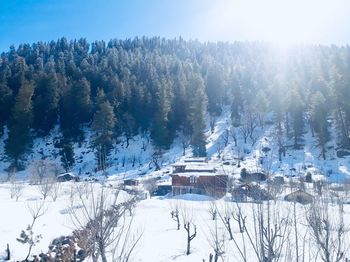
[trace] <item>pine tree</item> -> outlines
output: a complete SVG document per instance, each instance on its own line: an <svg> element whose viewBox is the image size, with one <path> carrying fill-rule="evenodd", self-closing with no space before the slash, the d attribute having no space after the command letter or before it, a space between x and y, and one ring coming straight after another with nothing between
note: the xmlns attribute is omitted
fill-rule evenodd
<svg viewBox="0 0 350 262"><path fill-rule="evenodd" d="M172 97L170 85L171 83L163 78L161 78L160 81L156 81L157 85L156 99L156 112L153 120L151 132L151 136L156 146L162 148L169 148L172 141L169 134L168 124L169 122L168 115L171 110L171 95Z"/></svg>
<svg viewBox="0 0 350 262"><path fill-rule="evenodd" d="M294 141L294 148L298 148L298 142L301 137L302 137L304 128L303 104L303 103L300 96L296 90L292 90L290 95L289 98L288 110L291 116L292 126L292 130Z"/></svg>
<svg viewBox="0 0 350 262"><path fill-rule="evenodd" d="M206 144L205 129L206 125L205 121L205 117L207 105L207 98L204 89L204 83L202 78L197 74L193 74L189 80L189 85L188 89L189 91L188 96L190 106L189 107L189 120L191 124L192 133L191 136L191 143L193 150L193 156L199 157L206 156Z"/></svg>
<svg viewBox="0 0 350 262"><path fill-rule="evenodd" d="M218 115L220 115L221 111L221 105L224 92L224 85L223 70L219 65L215 64L216 65L209 65L206 76L206 91L208 98L208 110L209 114L217 116Z"/></svg>
<svg viewBox="0 0 350 262"><path fill-rule="evenodd" d="M82 78L81 80L75 81L69 86L67 91L63 95L61 106L60 114L61 126L63 130L63 134L68 138L81 138L82 136L81 125L87 122L91 119L92 103L90 95L91 95L91 88L89 83L86 78Z"/></svg>
<svg viewBox="0 0 350 262"><path fill-rule="evenodd" d="M331 78L330 85L335 106L334 110L335 114L335 118L337 123L339 138L340 145L344 148L350 148L350 106L349 102L350 96L348 89L348 84L350 81L350 77L346 77L340 68L333 66L331 72Z"/></svg>
<svg viewBox="0 0 350 262"><path fill-rule="evenodd" d="M176 133L176 130L181 130L183 134L187 137L189 134L190 127L189 122L187 118L188 114L188 99L186 96L186 92L187 80L181 64L176 64L176 72L174 78L174 82L173 86L174 92L171 108L172 108L169 113L169 122L168 127L171 139L172 137L173 139Z"/></svg>
<svg viewBox="0 0 350 262"><path fill-rule="evenodd" d="M241 113L243 110L243 99L241 89L241 85L237 75L232 74L230 82L232 92L231 111L231 120L234 126L238 126L240 123L241 119Z"/></svg>
<svg viewBox="0 0 350 262"><path fill-rule="evenodd" d="M112 148L113 140L112 141L113 135L113 129L115 125L116 121L113 110L113 108L108 101L105 101L100 104L98 109L94 115L92 124L92 128L95 133L93 144L96 150L96 156L98 164L98 170L104 170L106 166L106 160Z"/></svg>
<svg viewBox="0 0 350 262"><path fill-rule="evenodd" d="M13 94L11 89L9 88L4 80L2 82L0 79L0 138L3 132L3 127L9 118L11 110L10 111L11 105L11 103L13 98L12 94Z"/></svg>
<svg viewBox="0 0 350 262"><path fill-rule="evenodd" d="M324 160L326 159L326 144L329 139L328 122L327 123L328 110L326 102L326 100L323 95L319 92L314 93L311 98L310 111L311 124L313 129L316 133L318 141L318 146L322 147L321 148L321 153Z"/></svg>
<svg viewBox="0 0 350 262"><path fill-rule="evenodd" d="M259 90L254 100L254 103L259 120L259 123L262 128L264 125L264 115L266 115L268 108L268 100L265 92L261 89L262 90Z"/></svg>
<svg viewBox="0 0 350 262"><path fill-rule="evenodd" d="M59 98L58 81L57 76L55 72L50 72L49 74L45 74L40 82L38 87L36 88L34 96L35 96L33 103L34 119L33 125L41 134L46 135L53 127L57 120L57 113Z"/></svg>
<svg viewBox="0 0 350 262"><path fill-rule="evenodd" d="M59 153L61 162L63 167L66 171L66 172L70 171L73 166L75 162L74 155L74 151L72 143L69 140L62 138L56 146L57 147L59 148Z"/></svg>
<svg viewBox="0 0 350 262"><path fill-rule="evenodd" d="M7 155L13 160L17 167L19 158L25 153L28 148L31 139L30 134L30 128L32 120L32 98L34 91L34 86L32 82L25 81L19 90L15 100L15 103L12 109L12 116L10 120L9 131L9 136L6 142L5 150Z"/></svg>

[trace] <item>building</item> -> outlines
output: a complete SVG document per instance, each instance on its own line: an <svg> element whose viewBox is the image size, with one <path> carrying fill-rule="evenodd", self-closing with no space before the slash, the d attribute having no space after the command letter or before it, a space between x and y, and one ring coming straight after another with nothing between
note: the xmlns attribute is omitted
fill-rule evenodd
<svg viewBox="0 0 350 262"><path fill-rule="evenodd" d="M306 192L301 190L298 190L285 196L284 199L285 201L296 202L300 203L301 204L309 204L313 202L314 201L314 197L310 194Z"/></svg>
<svg viewBox="0 0 350 262"><path fill-rule="evenodd" d="M57 178L57 182L62 182L73 181L77 182L79 181L79 177L75 176L73 173L69 172L67 173L63 173L58 175Z"/></svg>
<svg viewBox="0 0 350 262"><path fill-rule="evenodd" d="M173 196L187 193L207 195L215 197L221 197L226 194L228 181L228 176L224 174L221 174L213 164L209 163L204 159L191 159L191 161L185 159L184 162L178 163L173 165L173 173L171 174L172 180L172 192Z"/></svg>
<svg viewBox="0 0 350 262"><path fill-rule="evenodd" d="M139 186L139 180L137 179L124 179L123 184L124 182L124 186Z"/></svg>

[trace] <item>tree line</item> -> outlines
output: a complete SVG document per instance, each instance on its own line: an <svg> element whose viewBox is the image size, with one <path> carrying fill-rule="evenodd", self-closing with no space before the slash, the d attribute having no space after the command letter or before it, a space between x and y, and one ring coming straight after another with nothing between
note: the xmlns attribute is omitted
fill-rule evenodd
<svg viewBox="0 0 350 262"><path fill-rule="evenodd" d="M204 134L208 116L213 124L225 106L231 108L231 118L235 126L243 126L253 114L263 122L268 113L273 114L273 121L281 135L292 138L296 149L300 144L305 126L309 125L325 157L326 144L330 137L330 127L337 129L339 147L350 148L350 108L348 86L350 82L350 47L324 46L293 46L286 53L272 45L258 42L208 43L171 39L141 37L132 39L89 42L85 39L71 40L64 38L45 43L21 44L16 48L12 46L0 55L0 136L8 129L8 136L5 142L5 153L17 167L30 148L33 138L47 135L58 123L62 136L57 143L64 164L68 166L74 163L72 144L83 140L88 127L94 132L92 144L95 150L99 168L103 167L117 137L123 135L128 139L137 134L149 134L156 148L167 149L179 134L188 140L195 156L206 156L206 139Z"/></svg>

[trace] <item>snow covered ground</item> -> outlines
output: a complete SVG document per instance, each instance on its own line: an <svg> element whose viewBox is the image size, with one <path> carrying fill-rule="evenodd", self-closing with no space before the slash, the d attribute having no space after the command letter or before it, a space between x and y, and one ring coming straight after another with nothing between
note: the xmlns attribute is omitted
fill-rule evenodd
<svg viewBox="0 0 350 262"><path fill-rule="evenodd" d="M267 168L275 175L282 175L289 177L304 175L309 171L316 177L327 179L332 182L341 182L350 178L350 166L349 157L337 158L335 149L336 145L334 133L327 145L327 161L323 160L316 142L309 131L304 134L304 147L298 151L289 147L282 162L278 161L277 143L274 135L275 131L273 126L266 124L263 128L257 127L254 136L254 141L248 138L245 144L238 128L234 129L237 136L237 147L230 135L227 147L223 146L227 129L232 131L227 112L217 119L214 132L207 131L207 150L210 161L220 165L223 171L230 175L238 176L242 167L252 171L257 171L263 168ZM143 232L142 238L134 253L134 261L197 261L208 260L209 253L213 252L210 243L210 231L215 225L207 211L212 199L196 195L185 195L174 199L166 198L154 198L141 201L137 206L134 227ZM162 181L169 182L172 164L192 155L190 149L186 150L186 156L182 156L182 147L178 138L170 150L165 152L160 160L161 171L154 171L154 166L148 167L154 152L153 144L145 137L137 136L130 140L128 148L123 137L111 157L111 166L108 170L109 176L108 181L113 184L125 178L137 178L162 177ZM20 233L31 221L29 209L35 207L42 197L35 186L25 185L23 192L18 201L10 198L11 183L3 182L0 186L0 206L1 210L0 231L0 257L8 242L14 259L22 259L28 248L16 240ZM72 183L62 183L61 194L55 202L49 197L45 204L47 211L38 221L34 228L35 234L42 234L42 240L33 248L33 253L46 252L49 244L54 238L71 233L73 229L68 209L71 197ZM182 229L178 231L174 222L170 217L171 208L176 202L188 208L193 214L193 220L198 229L198 234L192 243L192 255L185 255L186 245L186 232ZM58 152L54 145L54 139L60 135L56 129L51 136L34 141L33 151L28 157L28 163L46 156L52 161L59 162ZM74 173L93 172L95 165L94 155L87 135L83 144L74 146L77 165L73 168ZM225 253L228 261L241 261L233 242L227 240L227 233L221 223L219 231L225 235ZM0 180L5 181L7 176L6 168L9 164L4 157L4 145L6 134L0 139ZM252 213L251 204L242 204L249 217ZM305 210L300 206L298 216L303 217ZM225 201L219 199L218 206L225 207ZM261 151L266 147L272 149L266 154ZM349 207L345 205L345 214L349 217ZM247 254L251 255L254 251L247 247ZM18 174L26 177L28 172L24 171ZM239 240L238 228L234 228ZM252 255L250 261L256 261Z"/></svg>
<svg viewBox="0 0 350 262"><path fill-rule="evenodd" d="M213 247L213 233L217 232L218 238L223 243L224 261L243 261L235 242L243 250L243 242L246 246L247 261L257 261L253 247L245 235L244 243L237 222L232 219L232 229L235 241L229 239L229 235L219 215L213 221L209 209L214 202L222 217L228 212L235 212L237 206L227 198L213 201L210 197L189 194L173 198L153 198L144 200L138 203L134 214L133 229L134 234L142 233L141 239L132 255L132 261L146 262L151 261L173 261L184 262L208 260L209 254L214 252ZM11 199L9 194L11 185L3 183L0 188L0 204L2 211L0 233L0 259L6 255L3 251L8 243L10 247L13 261L24 258L29 247L20 243L16 240L20 233L31 221L29 209L37 206L41 197L35 186L27 185L18 201ZM42 239L33 249L33 255L48 251L48 246L54 238L71 233L74 228L70 214L71 190L80 183L65 182L62 186L58 199L54 202L49 196L45 202L46 212L37 221L33 229L36 234L42 234ZM309 236L305 237L306 229L305 215L308 209L298 203L296 207L296 220L294 220L292 210L293 204L279 201L271 201L270 205L273 215L271 220L281 222L280 217L288 219L290 226L297 220L298 233L301 240L299 244L300 252L304 253L306 261L317 256L315 245ZM191 219L192 233L195 225L197 229L197 235L191 243L191 254L186 256L186 232L183 228L183 218L185 212ZM254 212L258 212L258 205L251 203L241 203L240 205L247 220L247 227L254 235ZM281 259L287 259L287 250L294 252L295 244L295 236L291 226L285 241L287 243L281 252ZM170 213L175 206L179 206L181 227L178 231L177 224L171 217ZM344 209L344 217L350 217L350 207L345 204ZM337 211L337 206L330 203L329 209ZM267 203L263 203L263 209L266 216Z"/></svg>

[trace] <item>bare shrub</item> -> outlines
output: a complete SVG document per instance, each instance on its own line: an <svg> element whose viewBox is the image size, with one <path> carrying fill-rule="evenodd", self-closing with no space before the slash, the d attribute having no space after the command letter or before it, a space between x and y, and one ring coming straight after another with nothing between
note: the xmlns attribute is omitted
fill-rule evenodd
<svg viewBox="0 0 350 262"><path fill-rule="evenodd" d="M157 179L155 178L149 178L143 181L144 189L148 191L151 196L152 194L157 188Z"/></svg>
<svg viewBox="0 0 350 262"><path fill-rule="evenodd" d="M171 210L170 214L173 221L174 220L176 222L177 226L177 230L180 230L181 223L180 222L180 207L179 202L174 203L176 204L171 204L170 208Z"/></svg>
<svg viewBox="0 0 350 262"><path fill-rule="evenodd" d="M211 201L208 208L208 211L211 216L212 221L213 220L216 220L218 211L217 208L217 207L214 201Z"/></svg>
<svg viewBox="0 0 350 262"><path fill-rule="evenodd" d="M113 256L113 261L129 261L132 253L136 245L140 239L143 233L133 233L131 225L133 220L133 216L128 216L130 209L135 207L136 201L135 197L131 197L123 200L118 200L119 190L111 189L107 189L102 185L99 189L94 188L93 184L90 184L90 190L88 199L81 194L77 194L78 200L73 199L70 209L73 223L75 227L85 231L84 239L89 251L89 255L94 262L101 258L103 262L107 261L106 253L111 252Z"/></svg>
<svg viewBox="0 0 350 262"><path fill-rule="evenodd" d="M24 186L21 182L17 180L16 176L15 175L11 177L10 194L11 199L15 198L16 202L17 202L19 198L22 194Z"/></svg>
<svg viewBox="0 0 350 262"><path fill-rule="evenodd" d="M191 242L197 235L197 227L194 223L193 216L193 210L188 210L190 209L186 206L182 206L181 209L181 214L184 227L185 230L187 234L186 233L187 244L186 255L189 255L191 252Z"/></svg>
<svg viewBox="0 0 350 262"><path fill-rule="evenodd" d="M40 193L44 200L50 195L55 183L56 183L56 179L55 178L51 176L52 177L43 177L39 185L38 183L36 186L38 193Z"/></svg>
<svg viewBox="0 0 350 262"><path fill-rule="evenodd" d="M214 226L215 227L209 228L210 233L208 237L207 235L207 240L209 244L213 250L213 253L210 253L209 258L209 262L218 262L221 257L222 262L223 261L224 261L223 255L225 254L225 239L224 232L219 228L217 219L216 221L215 219Z"/></svg>
<svg viewBox="0 0 350 262"><path fill-rule="evenodd" d="M43 181L44 177L51 177L55 176L56 170L57 169L55 164L47 160L38 160L29 165L29 170L31 182L33 184L41 184Z"/></svg>
<svg viewBox="0 0 350 262"><path fill-rule="evenodd" d="M41 235L36 235L33 230L35 224L38 218L42 217L46 212L47 208L44 201L39 201L41 202L35 202L35 204L33 205L28 205L27 208L32 218L32 222L28 225L26 229L21 231L19 238L15 239L20 243L28 245L28 251L26 257L23 261L27 261L30 256L33 247L39 242L42 237Z"/></svg>
<svg viewBox="0 0 350 262"><path fill-rule="evenodd" d="M332 211L326 201L316 201L308 208L306 219L311 232L312 238L320 253L321 260L325 262L336 262L343 261L349 248L347 239L348 239L349 226L344 222L344 211L343 206L340 202L336 207L336 212Z"/></svg>
<svg viewBox="0 0 350 262"><path fill-rule="evenodd" d="M50 194L52 198L53 201L55 202L57 199L60 193L61 188L61 184L55 179L53 182L51 190L51 194Z"/></svg>
<svg viewBox="0 0 350 262"><path fill-rule="evenodd" d="M253 204L252 207L253 217L252 215L253 225L251 228L246 222L245 230L248 240L254 251L257 261L261 262L270 261L279 261L283 250L286 245L291 230L290 223L289 214L288 210L281 210L277 203L273 204L274 202L267 201L266 204L262 202L257 204Z"/></svg>

